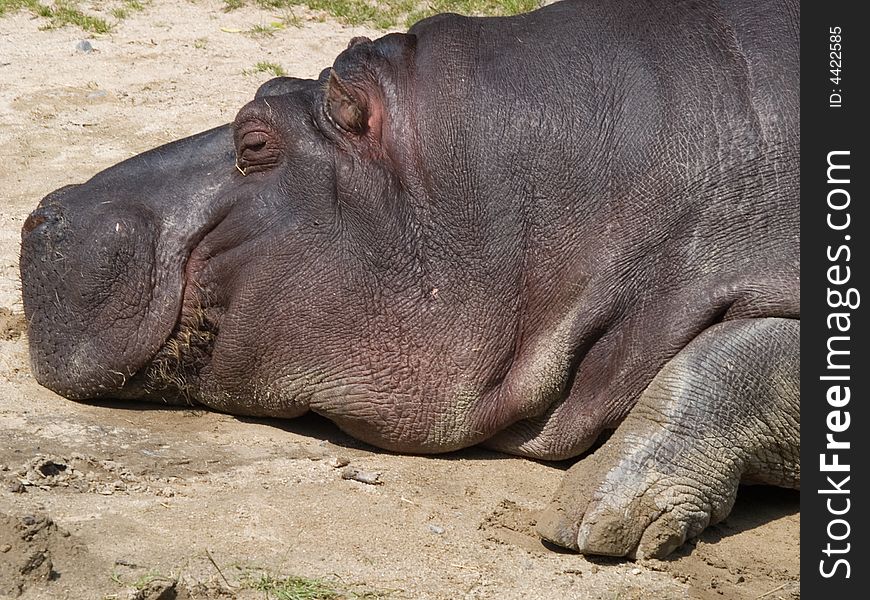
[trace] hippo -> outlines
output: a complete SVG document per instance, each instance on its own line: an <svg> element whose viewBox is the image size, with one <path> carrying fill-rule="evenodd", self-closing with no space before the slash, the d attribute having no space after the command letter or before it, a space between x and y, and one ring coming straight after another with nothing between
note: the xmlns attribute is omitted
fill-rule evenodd
<svg viewBox="0 0 870 600"><path fill-rule="evenodd" d="M119 399L202 406L237 415L290 419L310 411L326 417L351 436L380 448L411 454L443 453L475 445L539 460L577 459L535 526L544 540L582 553L636 558L665 556L729 514L740 483L799 488L799 11L798 2L575 0L505 19L438 15L378 39L354 38L317 79L279 78L264 84L229 124L156 148L46 196L23 224L20 265L32 371L38 383L72 400Z"/></svg>

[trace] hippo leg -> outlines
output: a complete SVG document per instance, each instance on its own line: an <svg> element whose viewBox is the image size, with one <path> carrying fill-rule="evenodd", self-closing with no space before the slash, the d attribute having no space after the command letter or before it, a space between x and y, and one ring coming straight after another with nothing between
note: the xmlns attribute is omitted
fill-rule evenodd
<svg viewBox="0 0 870 600"><path fill-rule="evenodd" d="M539 534L551 542L589 554L637 557L663 557L731 512L739 482L800 488L799 417L800 320L767 318L727 321L709 328L674 357L652 381L621 425L602 447L570 469L554 499L537 524Z"/></svg>

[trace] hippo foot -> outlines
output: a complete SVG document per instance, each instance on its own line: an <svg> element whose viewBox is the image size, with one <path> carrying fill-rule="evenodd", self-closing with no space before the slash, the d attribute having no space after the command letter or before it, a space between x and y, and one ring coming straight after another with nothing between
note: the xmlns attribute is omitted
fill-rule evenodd
<svg viewBox="0 0 870 600"><path fill-rule="evenodd" d="M538 521L538 532L544 539L582 553L637 558L664 557L730 513L740 481L799 487L799 421L794 420L799 400L799 322L779 319L762 319L723 323L702 334L667 364L642 395L633 410L603 447L570 468L552 503Z"/></svg>
<svg viewBox="0 0 870 600"><path fill-rule="evenodd" d="M732 473L704 471L703 477L697 477L691 465L669 464L666 469L656 463L656 454L642 445L621 446L618 453L606 446L571 468L555 498L538 522L537 531L544 539L585 554L616 556L632 558L664 557L701 532L710 524L720 521L731 511L740 479Z"/></svg>

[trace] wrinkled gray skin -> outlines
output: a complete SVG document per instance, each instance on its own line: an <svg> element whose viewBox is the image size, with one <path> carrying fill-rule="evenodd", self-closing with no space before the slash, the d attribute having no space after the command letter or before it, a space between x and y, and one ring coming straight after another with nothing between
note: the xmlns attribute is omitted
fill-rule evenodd
<svg viewBox="0 0 870 600"><path fill-rule="evenodd" d="M617 430L601 448L572 467L538 530L545 538L585 553L661 557L730 512L739 481L799 487L798 5L792 2L646 2L593 0L560 3L527 15L492 20L441 15L375 41L356 38L319 80L278 79L266 85L232 124L153 150L46 197L24 225L21 270L33 368L39 382L72 399L116 397L197 403L234 414L291 418L314 410L361 440L392 450L415 453L444 452L476 444L541 460L574 457L588 450L604 431Z"/></svg>

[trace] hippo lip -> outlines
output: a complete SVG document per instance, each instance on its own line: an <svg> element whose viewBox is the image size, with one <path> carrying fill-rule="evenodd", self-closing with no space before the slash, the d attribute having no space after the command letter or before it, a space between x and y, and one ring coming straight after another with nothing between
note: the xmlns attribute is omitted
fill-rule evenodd
<svg viewBox="0 0 870 600"><path fill-rule="evenodd" d="M226 216L222 216L200 232L187 255L182 268L181 293L182 302L179 308L179 313L175 323L178 325L183 317L185 307L192 299L188 294L192 284L195 284L197 276L202 272L209 262L211 255L201 249L208 235L218 228Z"/></svg>
<svg viewBox="0 0 870 600"><path fill-rule="evenodd" d="M197 282L198 277L207 267L212 255L202 249L210 233L220 226L226 215L222 215L198 233L181 266L180 299L173 326L156 352L145 361L133 377L124 385L118 396L159 401L174 404L194 404L198 398L196 380L200 368L209 360L212 346L217 333L217 324L212 319L213 311L205 311L203 289Z"/></svg>

